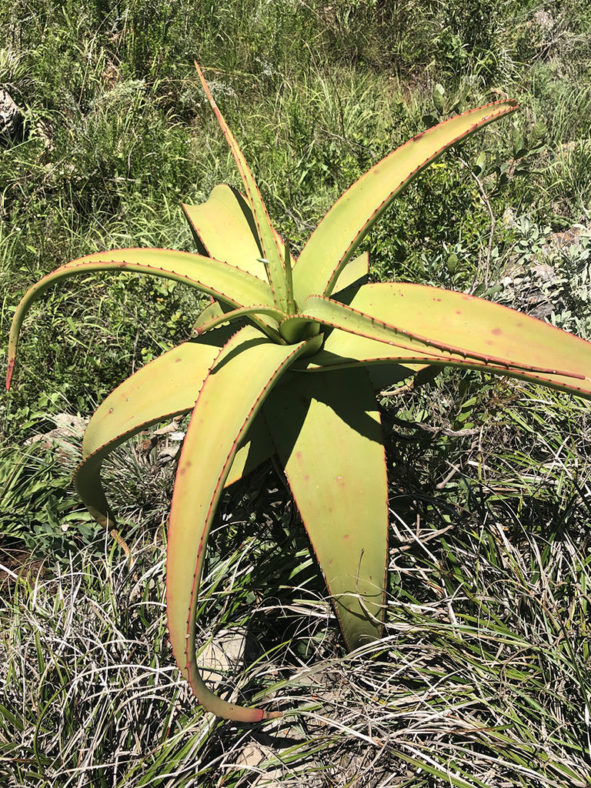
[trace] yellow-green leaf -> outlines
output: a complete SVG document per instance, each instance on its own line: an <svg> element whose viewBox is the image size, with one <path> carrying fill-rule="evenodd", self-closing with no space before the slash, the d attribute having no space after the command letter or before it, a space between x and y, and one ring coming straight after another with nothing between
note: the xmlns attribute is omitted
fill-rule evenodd
<svg viewBox="0 0 591 788"><path fill-rule="evenodd" d="M127 272L137 272L171 279L197 288L234 307L241 307L257 304L273 305L273 297L268 285L251 275L226 263L199 255L174 250L149 248L151 249L121 249L95 253L67 263L41 279L26 292L19 304L13 318L9 339L8 355L7 388L9 388L14 367L20 328L30 306L50 285L74 276L104 271Z"/></svg>
<svg viewBox="0 0 591 788"><path fill-rule="evenodd" d="M125 381L106 398L93 415L85 432L82 449L83 459L75 473L75 484L82 499L97 521L104 525L113 525L114 519L109 509L100 479L101 466L106 456L124 441L141 430L163 419L187 412L193 408L200 389L215 359L228 336L228 332L224 330L220 332L213 332L200 342L187 342L176 347L146 365Z"/></svg>
<svg viewBox="0 0 591 788"><path fill-rule="evenodd" d="M272 716L260 709L246 709L218 698L203 683L196 663L195 640L195 611L208 534L218 501L238 446L271 388L284 371L306 348L306 342L291 346L275 345L253 327L244 327L224 347L202 387L189 424L177 470L169 527L167 567L167 610L170 638L174 656L183 674L188 680L199 702L219 716L244 721L256 721Z"/></svg>
<svg viewBox="0 0 591 788"><path fill-rule="evenodd" d="M339 273L335 286L335 296L340 292L354 285L360 284L367 278L369 271L369 253L365 252L354 258L349 260Z"/></svg>
<svg viewBox="0 0 591 788"><path fill-rule="evenodd" d="M290 487L333 601L346 644L351 649L380 636L384 610L384 587L387 552L388 515L387 478L379 415L372 386L364 370L358 369L311 376L299 375L275 390L265 405L264 412Z"/></svg>
<svg viewBox="0 0 591 788"><path fill-rule="evenodd" d="M360 288L350 305L380 320L393 318L402 329L427 342L440 343L455 355L464 355L467 362L471 356L490 367L507 368L514 375L587 397L591 395L591 343L540 320L492 302L469 295L427 286L403 283L386 283Z"/></svg>
<svg viewBox="0 0 591 788"><path fill-rule="evenodd" d="M246 271L262 280L267 281L265 266L259 259L264 256L260 246L251 210L242 196L237 190L225 184L215 186L206 202L198 205L181 204L191 227L200 252Z"/></svg>
<svg viewBox="0 0 591 788"><path fill-rule="evenodd" d="M247 431L246 435L242 438L232 462L231 467L223 486L228 487L245 477L259 466L266 460L273 456L275 452L263 415L259 412L255 417Z"/></svg>
<svg viewBox="0 0 591 788"><path fill-rule="evenodd" d="M96 410L85 431L82 450L83 459L76 471L74 479L77 490L88 509L101 525L112 527L116 521L109 508L101 480L101 470L104 460L115 448L138 432L164 419L187 413L193 408L202 384L221 348L231 335L228 329L211 332L198 342L188 342L177 346L140 369L113 391ZM238 449L225 484L230 485L245 476L274 452L264 421L257 418L249 430L248 434Z"/></svg>
<svg viewBox="0 0 591 788"><path fill-rule="evenodd" d="M324 217L312 234L301 253L294 272L295 299L300 306L310 294L331 294L340 271L371 227L398 193L421 171L453 144L494 120L515 110L518 105L513 101L501 101L478 108L447 120L425 132L419 134L377 163L346 191Z"/></svg>
<svg viewBox="0 0 591 788"><path fill-rule="evenodd" d="M215 114L219 124L225 136L240 173L251 209L264 258L267 262L269 277L269 283L274 295L277 307L283 311L287 311L287 296L282 256L277 239L277 235L270 221L268 214L252 172L238 144L221 113L198 64L195 61L195 67L209 102Z"/></svg>
<svg viewBox="0 0 591 788"><path fill-rule="evenodd" d="M500 305L468 295L427 286L404 283L383 283L360 287L348 305L338 304L330 299L311 297L306 303L301 318L316 320L359 336L349 343L338 332L325 343L324 354L337 352L368 362L382 360L411 361L471 366L527 379L587 397L591 397L591 343L532 317ZM380 354L378 343L390 344L393 348ZM326 356L313 359L324 365L330 364L330 358Z"/></svg>

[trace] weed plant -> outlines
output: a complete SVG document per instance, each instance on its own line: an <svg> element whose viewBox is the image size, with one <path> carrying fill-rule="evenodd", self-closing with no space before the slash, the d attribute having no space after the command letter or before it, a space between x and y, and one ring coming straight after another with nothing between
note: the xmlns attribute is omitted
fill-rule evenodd
<svg viewBox="0 0 591 788"><path fill-rule="evenodd" d="M513 381L492 381L477 392L473 373L446 372L430 383L433 391L384 389L382 403L390 446L392 530L386 639L345 658L301 527L274 472L267 467L228 497L213 540L203 598L201 644L223 629L248 643L245 657L219 668L246 703L277 690L298 713L251 730L212 720L193 705L172 666L164 625L164 533L169 465L139 443L118 455L109 471L115 506L126 518L133 565L91 524L68 484L75 456L61 463L54 449L24 441L52 429L58 412L87 416L119 379L191 331L183 316L200 308L180 286L145 282L128 275L107 283L97 277L52 292L35 312L22 358L19 386L0 402L0 783L12 786L471 786L590 786L591 766L589 619L590 427L588 409L578 401ZM200 203L216 183L239 181L202 98L190 64L197 56L259 179L279 230L298 246L341 191L379 158L441 116L508 94L521 102L522 112L503 130L489 129L485 154L478 161L471 144L442 158L412 185L368 241L375 274L469 290L530 311L589 337L590 106L591 12L583 0L532 2L473 0L465 3L287 0L218 0L210 2L0 0L0 81L25 113L25 136L0 148L0 351L14 307L27 286L64 261L103 248L137 245L192 248L178 202ZM253 522L244 514L256 503Z"/></svg>

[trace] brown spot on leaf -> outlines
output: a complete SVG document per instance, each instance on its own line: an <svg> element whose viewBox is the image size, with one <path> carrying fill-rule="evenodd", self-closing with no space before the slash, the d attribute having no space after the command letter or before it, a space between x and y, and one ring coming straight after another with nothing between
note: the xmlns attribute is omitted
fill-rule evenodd
<svg viewBox="0 0 591 788"><path fill-rule="evenodd" d="M497 336L502 334L502 330L501 329L497 327L490 332L494 335Z"/></svg>
<svg viewBox="0 0 591 788"><path fill-rule="evenodd" d="M179 475L181 476L191 467L192 463L189 459L184 464L179 470Z"/></svg>

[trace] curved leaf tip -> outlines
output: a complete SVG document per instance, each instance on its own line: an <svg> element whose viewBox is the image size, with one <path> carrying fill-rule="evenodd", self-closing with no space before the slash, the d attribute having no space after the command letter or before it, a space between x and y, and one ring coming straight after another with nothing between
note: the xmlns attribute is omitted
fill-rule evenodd
<svg viewBox="0 0 591 788"><path fill-rule="evenodd" d="M10 390L12 378L14 370L15 362L15 357L11 357L8 362L6 377L6 391Z"/></svg>

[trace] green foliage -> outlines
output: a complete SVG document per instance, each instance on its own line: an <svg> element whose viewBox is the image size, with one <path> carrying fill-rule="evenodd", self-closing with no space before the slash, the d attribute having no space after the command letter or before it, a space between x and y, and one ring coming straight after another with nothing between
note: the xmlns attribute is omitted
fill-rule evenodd
<svg viewBox="0 0 591 788"><path fill-rule="evenodd" d="M73 502L71 484L72 463L64 467L52 452L34 445L29 450L17 452L6 448L0 451L0 527L4 540L5 549L11 544L19 544L31 552L40 549L43 553L64 556L95 540L99 532L96 522Z"/></svg>
<svg viewBox="0 0 591 788"><path fill-rule="evenodd" d="M512 221L513 250L502 281L502 290L498 299L505 303L517 304L549 319L552 324L587 338L591 337L591 279L591 239L585 228L575 226L565 233L552 233L551 227L540 227L525 216Z"/></svg>
<svg viewBox="0 0 591 788"><path fill-rule="evenodd" d="M243 128L248 159L255 162L280 231L299 245L342 189L395 146L429 124L421 118L433 111L433 83L444 86L445 114L485 101L487 85L509 91L529 108L517 124L527 140L535 124L546 124L545 148L515 168L501 137L490 136L485 188L497 217L508 203L556 230L584 219L589 201L584 140L589 137L589 94L584 81L588 68L588 10L583 2L571 2L563 9L547 4L545 19L532 4L478 4L502 67L487 83L476 69L469 9L402 2L395 5L373 2L322 4L243 2L200 3L180 2L163 8L150 2L63 4L57 9L48 1L0 3L0 20L4 36L0 57L0 78L25 112L26 141L4 149L0 162L2 197L0 229L0 284L23 292L27 283L75 255L125 243L188 248L189 236L174 217L180 199L203 200L216 182L236 179L186 65L195 54L208 66L233 128ZM468 279L476 274L478 245L486 241L490 219L466 169L450 157L445 170L433 170L414 186L368 242L376 275L421 281L425 266L420 256L435 257L445 244L464 243ZM71 409L85 409L103 397L110 384L97 386L92 375L72 376L64 348L52 339L54 380L67 383ZM114 310L113 354L138 364L143 346L155 353L154 342L124 317L128 308L108 286L108 299ZM447 73L445 48L433 50L433 41L445 29L454 33L468 56L457 75ZM26 389L12 397L17 406L33 402L43 388L31 378ZM100 340L90 322L81 339L88 344ZM107 373L111 382L123 373L115 360ZM54 293L52 315L60 310L61 296ZM498 186L495 168L502 165L505 181ZM152 325L151 315L141 314L140 326ZM441 221L441 215L456 217L456 226ZM465 161L474 161L474 154L467 149ZM433 196L425 205L422 193Z"/></svg>
<svg viewBox="0 0 591 788"><path fill-rule="evenodd" d="M340 191L388 151L426 126L423 115L447 114L509 93L525 108L514 121L527 150L516 162L509 127L487 133L487 167L479 172L477 149L468 140L461 155L468 167L449 154L446 175L432 168L408 189L367 240L376 274L471 291L485 281L488 243L492 239L488 286L511 279L494 298L530 312L542 300L535 270L540 241L502 221L506 208L532 222L545 240L580 223L588 230L589 180L585 171L585 140L589 139L590 7L583 0L491 3L485 30L497 49L473 51L464 6L415 2L179 2L157 7L145 0L56 4L49 0L0 0L0 80L26 114L26 141L0 151L0 277L2 336L6 337L16 298L36 279L77 254L113 247L141 245L188 249L191 239L178 208L179 198L200 203L218 181L238 182L191 72L192 57L204 63L226 112L261 180L279 230L299 247ZM428 587L427 609L389 602L388 621L396 609L411 617L392 621L390 650L384 659L341 662L337 645L322 670L304 679L287 642L269 666L270 675L292 676L291 694L320 698L326 711L321 721L308 717L292 753L270 744L259 777L239 768L245 734L205 726L197 735L190 715L168 740L166 710L158 733L135 722L155 715L150 671L127 674L123 661L138 662L139 627L130 630L130 651L118 650L132 574L121 564L122 600L107 647L103 617L87 621L69 651L62 651L67 630L59 630L57 655L75 671L45 674L51 690L64 688L48 709L52 722L34 735L39 707L35 635L45 653L53 653L53 616L40 617L45 592L53 605L56 583L16 586L14 607L0 606L4 630L28 620L27 652L9 640L11 659L25 659L5 686L19 715L23 691L33 700L19 735L12 718L6 718L2 745L30 762L3 761L16 783L81 784L125 779L127 764L156 783L165 772L171 784L264 781L280 758L280 778L297 786L336 781L358 778L366 785L378 780L371 763L417 786L454 782L448 767L456 765L469 784L553 785L578 779L552 768L569 763L584 783L588 771L580 722L587 695L570 684L573 660L584 661L585 625L586 481L580 474L588 464L586 413L571 400L519 385L489 384L482 399L464 409L479 434L453 437L446 411L476 396L474 373L449 371L437 377L434 397L427 387L382 400L405 405L404 427L387 422L389 461L397 465L390 489L391 504L407 520L401 554L413 556L401 578L419 606ZM185 288L176 288L154 324L151 283L94 282L48 293L22 348L20 386L0 399L0 439L8 468L18 465L24 439L50 428L56 412L90 413L118 380L184 336L182 326L167 334L173 314L192 315L200 304ZM160 463L144 465L143 435L132 449L120 449L105 475L117 512L154 530L169 505ZM291 621L287 641L316 621L321 632L330 613L317 603L306 607L297 586L287 598L267 578L258 554L230 567L234 592L255 595L262 636L269 621ZM439 634L451 600L437 595L446 565L436 537L438 510L457 525L444 537L468 588L475 584L472 635L480 651L478 660ZM561 325L584 334L588 321L582 258L576 247L542 260L561 270L565 284L545 286L544 308L566 317ZM1 533L19 533L49 566L80 544L73 531L48 543L39 533L55 533L42 508L5 507ZM122 161L101 161L106 180L93 173L97 156L84 156L86 117L93 112L113 158L118 154L109 128L149 136L148 166L132 151L132 172ZM516 647L487 662L480 647L478 601L484 599L501 620L509 609L521 612L510 621ZM104 544L100 539L87 555L89 581L74 602L79 610L104 610L111 583L96 580ZM97 694L87 691L89 670L104 691L105 707L134 710L128 725L120 716L111 728L92 724ZM507 666L530 660L531 641L543 644L541 668L552 684L508 676ZM126 101L114 101L107 123L93 108L128 83L144 85L128 95L143 102L129 127ZM437 226L421 205L421 189L434 184L432 205L447 202L457 223ZM531 594L526 596L510 561L532 550ZM555 637L542 614L533 622L525 613L541 599L568 635ZM526 463L531 455L563 475L551 484ZM81 712L56 740L54 723L65 719L60 702ZM507 421L499 404L520 394L519 419ZM164 671L158 687L167 710L176 690ZM64 480L57 500L67 502L67 470L53 466L52 479ZM78 139L77 174L68 173L70 138ZM148 659L170 660L154 641L144 643ZM72 190L78 205L105 206L95 216L70 208ZM96 672L107 648L121 668ZM528 278L523 289L511 270L518 255ZM233 619L204 619L204 632L231 625ZM391 533L390 565L399 563L398 535ZM161 548L156 535L146 567L159 563ZM569 662L556 653L570 640L577 645ZM514 524L505 542L495 530L497 522ZM568 303L568 276L576 277L576 303ZM101 369L89 365L92 347L102 353ZM391 733L401 745L400 756L384 745ZM443 86L443 111L434 105L435 85ZM480 177L494 222L470 172ZM141 513L124 492L131 479ZM540 149L532 131L542 124L546 130ZM248 523L243 542L259 548ZM491 497L509 493L512 498L491 508ZM231 587L223 584L218 600L223 609ZM445 776L426 775L434 759ZM142 756L161 742L163 756ZM133 741L116 738L124 730L136 732ZM491 736L496 724L511 741ZM462 472L437 488L455 466ZM194 771L196 756L210 773ZM347 712L349 733L337 727ZM85 181L99 193L81 194ZM70 497L69 512L79 511L77 499ZM380 739L369 741L381 720ZM540 430L535 414L552 428ZM346 108L344 127L337 107Z"/></svg>
<svg viewBox="0 0 591 788"><path fill-rule="evenodd" d="M31 303L55 281L100 270L139 272L190 285L210 295L213 300L196 325L197 341L183 344L144 367L112 393L97 410L84 435L83 460L76 472L77 489L97 523L113 529L114 520L103 490L100 473L104 458L127 438L157 421L193 410L177 468L168 535L167 610L171 645L178 665L200 703L218 716L250 723L279 715L220 700L204 683L195 660L195 617L208 537L223 488L246 475L263 460L275 454L282 464L334 604L346 645L352 650L380 637L384 612L388 517L386 475L379 417L374 408L371 378L359 367L388 362L394 380L441 365L464 366L530 379L591 398L591 345L509 310L454 292L419 286L362 285L370 268L367 255L355 256L356 249L390 202L418 173L460 139L516 109L515 101L496 102L454 117L422 133L381 160L351 186L322 219L296 258L274 229L247 161L219 110L198 65L198 75L240 172L246 196L221 184L201 206L183 205L201 254L193 255L166 249L124 249L91 254L60 267L28 290L14 314L9 342L6 386L10 389L20 328ZM478 398L470 398L455 419L464 424ZM238 319L244 325L235 333L212 329Z"/></svg>
<svg viewBox="0 0 591 788"><path fill-rule="evenodd" d="M223 519L210 535L211 561L202 582L200 639L248 635L249 653L230 665L202 652L201 665L215 669L224 687L240 678L240 694L279 692L299 705L300 714L265 724L264 736L215 721L191 700L183 684L171 681L164 609L163 529L139 530L129 540L135 560L132 570L121 552L101 540L102 553L83 547L73 567L46 565L46 574L22 566L22 578L3 585L0 624L9 637L0 639L0 654L6 675L0 707L0 739L6 775L17 784L84 786L102 780L125 786L151 781L180 786L244 785L256 762L262 784L271 779L309 788L356 779L364 783L395 778L426 788L439 783L496 786L502 779L524 788L584 783L588 771L585 730L580 723L588 698L588 512L575 489L589 484L589 408L573 399L508 380L488 391L492 417L477 436L449 437L446 404L458 398L457 377L451 370L436 378L436 396L425 386L390 401L388 421L396 415L390 457L397 463L391 501L398 513L393 520L387 640L344 658L339 650L301 529L290 518L290 507L273 474L255 474L240 496L228 491ZM246 514L254 508L258 532ZM456 474L439 488L454 465ZM418 426L438 426L439 435ZM543 747L536 739L543 722ZM23 685L31 702L23 705Z"/></svg>

